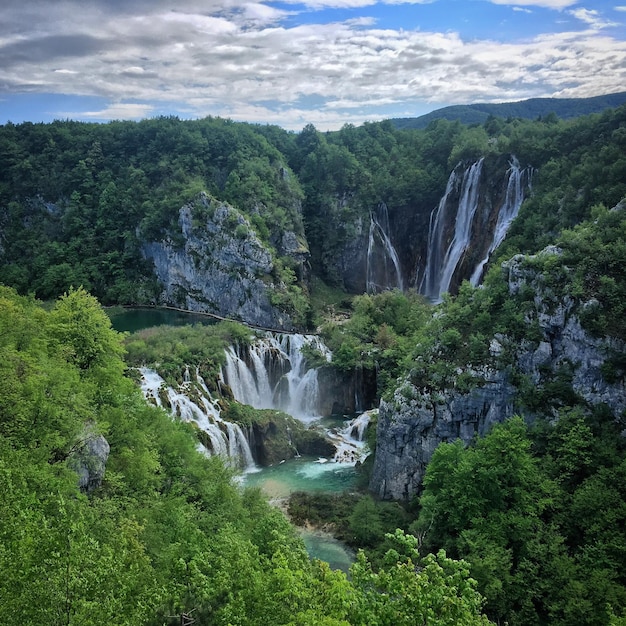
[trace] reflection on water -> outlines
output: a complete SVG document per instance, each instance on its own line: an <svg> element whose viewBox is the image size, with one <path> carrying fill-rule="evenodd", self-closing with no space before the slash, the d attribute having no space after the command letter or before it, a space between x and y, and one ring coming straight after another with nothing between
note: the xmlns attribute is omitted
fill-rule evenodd
<svg viewBox="0 0 626 626"><path fill-rule="evenodd" d="M119 332L135 332L156 326L168 325L173 326L178 326L198 324L215 324L218 320L209 316L162 308L128 308L114 307L105 309L111 321L112 327Z"/></svg>

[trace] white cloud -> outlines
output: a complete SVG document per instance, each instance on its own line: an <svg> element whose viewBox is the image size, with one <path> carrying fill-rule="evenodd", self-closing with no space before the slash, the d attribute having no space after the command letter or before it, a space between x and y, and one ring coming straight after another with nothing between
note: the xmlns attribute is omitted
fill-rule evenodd
<svg viewBox="0 0 626 626"><path fill-rule="evenodd" d="M583 8L580 8L569 11L571 15L589 25L594 29L599 29L607 27L616 26L617 24L604 19L600 15L598 11L594 10L590 10Z"/></svg>
<svg viewBox="0 0 626 626"><path fill-rule="evenodd" d="M533 6L552 9L562 9L577 4L579 0L488 0L494 4L503 5L528 6Z"/></svg>
<svg viewBox="0 0 626 626"><path fill-rule="evenodd" d="M626 6L620 5L622 6L615 6L614 9L615 11L626 12Z"/></svg>
<svg viewBox="0 0 626 626"><path fill-rule="evenodd" d="M0 81L6 93L30 91L98 96L116 104L80 116L95 119L124 118L135 119L173 108L186 116L222 115L237 120L276 123L296 130L311 122L322 129L386 117L385 110L411 111L429 101L434 106L467 102L516 100L538 96L584 96L615 91L617 85L626 84L626 43L591 28L583 32L551 34L509 44L491 40L464 40L458 33L379 28L370 17L343 22L302 24L288 27L275 10L256 2L221 4L211 12L211 1L179 0L176 13L157 0L141 6L150 13L132 12L133 2L129 0L120 13L86 1L79 12L74 5L60 3L48 17L20 14L18 4L0 10L0 23L9 25L6 39L0 39ZM579 18L596 19L592 12L578 13Z"/></svg>
<svg viewBox="0 0 626 626"><path fill-rule="evenodd" d="M514 6L512 10L518 12L522 12L530 14L532 14L532 10L523 8L522 7Z"/></svg>
<svg viewBox="0 0 626 626"><path fill-rule="evenodd" d="M151 115L154 110L153 106L148 104L130 103L119 103L110 105L106 108L99 111L93 111L78 113L64 113L60 117L69 118L86 117L86 118L106 120L113 119L141 119Z"/></svg>
<svg viewBox="0 0 626 626"><path fill-rule="evenodd" d="M340 9L361 8L379 4L395 5L400 4L431 4L439 0L286 0L286 2L294 4L302 4L311 9L316 9L333 8Z"/></svg>

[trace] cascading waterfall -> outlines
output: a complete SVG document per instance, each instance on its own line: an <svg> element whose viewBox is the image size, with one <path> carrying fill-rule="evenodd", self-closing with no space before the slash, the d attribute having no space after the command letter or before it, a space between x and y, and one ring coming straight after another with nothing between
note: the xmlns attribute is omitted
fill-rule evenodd
<svg viewBox="0 0 626 626"><path fill-rule="evenodd" d="M499 211L492 241L485 256L476 267L470 279L470 283L475 287L481 280L484 268L493 252L503 241L513 220L517 217L522 203L526 196L526 192L531 186L533 170L529 167L521 170L517 158L513 156L510 162L507 172L507 187L504 201Z"/></svg>
<svg viewBox="0 0 626 626"><path fill-rule="evenodd" d="M192 379L187 367L185 373L183 385L177 390L171 387L153 370L145 368L140 368L141 376L141 388L146 399L154 401L156 405L165 408L183 421L194 422L207 435L211 448L209 452L224 457L229 463L250 470L256 466L247 440L239 425L222 419L216 402L212 397L202 377L196 372L195 381L203 392L200 396L201 408L196 402L192 401L187 393L191 391Z"/></svg>
<svg viewBox="0 0 626 626"><path fill-rule="evenodd" d="M378 408L365 412L350 421L343 427L330 435L334 441L337 451L333 459L334 462L355 464L363 459L366 454L365 432L373 416L378 413Z"/></svg>
<svg viewBox="0 0 626 626"><path fill-rule="evenodd" d="M370 223L367 256L366 281L366 292L373 293L395 288L404 289L400 264L397 253L391 242L388 211L386 204L381 202L376 212L370 215Z"/></svg>
<svg viewBox="0 0 626 626"><path fill-rule="evenodd" d="M310 335L268 333L251 345L243 348L230 346L226 351L226 362L222 370L222 381L230 387L236 400L259 409L274 409L283 411L304 422L310 422L319 417L319 383L316 369L308 367L301 348L305 345L310 345L330 360L330 352L318 338Z"/></svg>
<svg viewBox="0 0 626 626"><path fill-rule="evenodd" d="M319 387L316 368L309 367L301 349L308 344L330 360L332 355L318 337L310 335L266 333L251 345L243 348L229 347L226 352L226 362L222 369L222 383L228 385L237 401L258 408L281 410L310 425L319 419ZM326 435L335 446L336 452L332 460L338 463L353 465L364 457L365 451L364 435L373 411L367 411L339 429L326 430ZM319 459L324 463L330 459Z"/></svg>
<svg viewBox="0 0 626 626"><path fill-rule="evenodd" d="M448 221L447 216L449 200L450 196L457 187L459 178L456 169L450 175L445 193L431 219L428 242L428 257L420 292L435 301L439 301L443 293L448 291L455 271L460 260L470 243L471 227L478 203L479 191L479 183L484 157L464 171L460 189L460 196L456 216L453 236L444 254L443 250L444 240L444 231Z"/></svg>

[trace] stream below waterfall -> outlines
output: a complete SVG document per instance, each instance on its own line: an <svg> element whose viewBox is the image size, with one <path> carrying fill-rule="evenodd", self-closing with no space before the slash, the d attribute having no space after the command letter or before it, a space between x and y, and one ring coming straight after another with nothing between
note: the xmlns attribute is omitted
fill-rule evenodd
<svg viewBox="0 0 626 626"><path fill-rule="evenodd" d="M205 383L197 373L186 371L185 382L174 390L153 370L141 368L141 388L146 398L185 421L193 422L204 434L209 449L199 446L207 454L220 454L231 466L243 468L240 480L243 485L260 488L272 502L284 502L294 491L338 493L354 489L357 481L356 464L366 456L365 431L370 419L370 412L354 416L322 417L318 411L318 400L324 391L319 388L316 369L308 367L301 351L303 345L312 345L330 361L331 355L318 338L314 336L267 333L255 341L244 354L236 345L226 350L226 363L222 372L222 381L229 386L236 400L260 409L275 409L287 412L308 427L323 430L336 449L335 455L323 458L300 456L283 460L268 467L259 467L253 458L244 432L238 425L221 419L218 400L212 397ZM178 325L198 323L216 323L211 318L165 309L120 309L109 312L115 330L132 332L159 325ZM299 529L311 557L327 561L332 567L346 571L354 559L351 551L328 533L309 529ZM191 394L189 384L197 386Z"/></svg>

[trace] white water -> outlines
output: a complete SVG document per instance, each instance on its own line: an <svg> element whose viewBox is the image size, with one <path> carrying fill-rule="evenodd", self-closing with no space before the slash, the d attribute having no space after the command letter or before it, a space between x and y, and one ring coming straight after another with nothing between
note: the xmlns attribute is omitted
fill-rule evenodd
<svg viewBox="0 0 626 626"><path fill-rule="evenodd" d="M303 346L310 345L318 350L330 361L331 354L318 337L310 335L287 335L269 333L258 339L250 346L241 350L230 346L226 352L226 363L222 370L222 382L229 385L236 401L258 408L281 410L312 427L321 417L319 409L320 391L317 369L309 367L301 351ZM332 459L320 459L318 463L333 462L354 465L363 458L365 451L364 434L373 414L369 410L340 428L325 429L326 435L335 446L336 452Z"/></svg>
<svg viewBox="0 0 626 626"><path fill-rule="evenodd" d="M259 409L274 409L283 411L304 422L308 423L320 417L318 371L314 368L309 368L300 349L305 345L310 345L330 360L330 352L318 338L310 335L267 333L264 337L257 340L251 346L243 348L229 347L226 352L226 363L222 370L222 379L225 384L229 385L236 400Z"/></svg>
<svg viewBox="0 0 626 626"><path fill-rule="evenodd" d="M212 449L206 451L223 457L232 465L240 467L245 470L251 470L255 468L254 460L247 440L239 425L221 419L217 402L212 397L204 381L197 372L195 376L198 386L194 390L202 389L202 394L194 393L200 396L201 407L186 394L191 393L192 379L187 367L183 383L178 390L171 387L153 370L146 368L139 368L142 376L140 385L145 398L153 401L156 405L166 409L181 420L194 423L207 434Z"/></svg>
<svg viewBox="0 0 626 626"><path fill-rule="evenodd" d="M505 237L512 222L517 216L522 203L525 197L526 188L530 188L532 173L531 167L521 170L517 159L513 156L507 173L508 179L506 192L504 201L499 211L492 241L486 254L485 258L481 260L475 269L470 279L470 283L474 286L478 284L482 277L484 268L494 250L501 244Z"/></svg>
<svg viewBox="0 0 626 626"><path fill-rule="evenodd" d="M444 195L439 204L432 231L428 236L429 257L425 273L427 281L424 294L436 301L440 300L443 293L450 289L450 283L461 257L469 245L472 225L478 204L478 187L484 159L480 159L464 172L461 184L461 192L454 227L454 233L441 263L440 263L444 229L447 221L445 214L449 194L454 189L457 179L457 172L452 172ZM434 265L430 265L431 258L430 249L433 250L433 259Z"/></svg>
<svg viewBox="0 0 626 626"><path fill-rule="evenodd" d="M390 239L390 232L388 210L385 203L380 203L376 214L372 213L370 217L370 222L367 257L366 280L366 292L375 293L389 289L404 289L399 259L396 251Z"/></svg>
<svg viewBox="0 0 626 626"><path fill-rule="evenodd" d="M378 409L374 409L363 413L352 420L342 428L329 434L335 444L337 451L333 459L334 462L355 465L358 461L362 461L368 453L367 446L364 440L366 430L373 416L378 413Z"/></svg>
<svg viewBox="0 0 626 626"><path fill-rule="evenodd" d="M427 256L427 261L419 292L432 299L438 299L440 295L440 275L443 264L443 237L445 225L447 222L447 215L448 199L458 184L458 175L456 169L452 171L448 180L445 192L440 201L438 206L431 212L429 223L429 230Z"/></svg>

